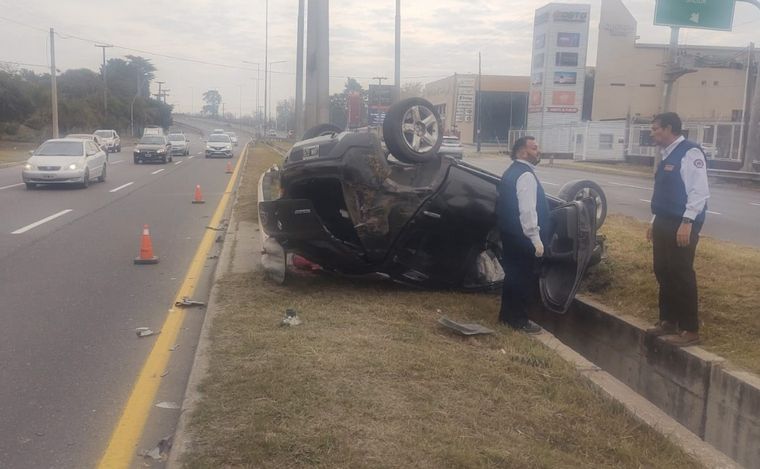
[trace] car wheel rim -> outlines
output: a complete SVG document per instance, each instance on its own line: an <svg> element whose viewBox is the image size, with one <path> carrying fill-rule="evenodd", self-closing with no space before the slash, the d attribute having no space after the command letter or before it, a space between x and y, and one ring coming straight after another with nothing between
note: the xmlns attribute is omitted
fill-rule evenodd
<svg viewBox="0 0 760 469"><path fill-rule="evenodd" d="M424 153L432 150L438 139L438 129L437 120L432 110L424 106L411 106L405 113L402 120L402 132L404 141L409 148L418 153Z"/></svg>
<svg viewBox="0 0 760 469"><path fill-rule="evenodd" d="M600 194L595 190L589 187L585 187L576 193L574 200L581 200L589 197L594 199L596 206L596 217L597 221L600 219L602 210L602 199Z"/></svg>

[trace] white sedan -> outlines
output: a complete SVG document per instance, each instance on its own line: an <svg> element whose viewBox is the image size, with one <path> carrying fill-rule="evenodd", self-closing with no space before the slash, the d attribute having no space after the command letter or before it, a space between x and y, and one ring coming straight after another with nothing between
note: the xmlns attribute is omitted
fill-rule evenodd
<svg viewBox="0 0 760 469"><path fill-rule="evenodd" d="M45 142L35 151L22 169L22 179L28 189L33 189L39 184L77 184L84 188L88 187L91 180L95 178L101 182L105 182L107 171L107 164L106 153L92 140L67 138L63 139L52 139Z"/></svg>

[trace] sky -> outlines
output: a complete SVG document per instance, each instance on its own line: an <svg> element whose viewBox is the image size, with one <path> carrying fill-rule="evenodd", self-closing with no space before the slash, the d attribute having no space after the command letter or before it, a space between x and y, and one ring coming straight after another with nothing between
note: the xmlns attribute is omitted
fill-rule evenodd
<svg viewBox="0 0 760 469"><path fill-rule="evenodd" d="M40 73L49 62L49 28L55 28L56 67L61 71L78 67L98 70L102 60L102 49L94 47L95 42L115 45L107 50L107 57L121 57L130 54L149 58L157 68L156 80L165 81L170 94L167 100L180 112L198 112L202 105L201 96L205 90L217 89L223 97L226 112L251 114L256 105L257 67L243 62L259 62L258 105L263 107L266 14L264 0L133 0L129 2L109 0L0 0L0 67L5 62L20 62ZM529 75L534 10L549 2L542 0L401 0L402 35L401 81L426 83L457 73L477 72L477 53L481 52L483 74ZM395 0L333 0L330 4L330 93L341 91L348 75L355 78L364 86L378 82L371 77L389 77L385 84L391 84L394 76L394 44ZM273 103L295 95L297 0L269 0L269 62L281 62L272 65L271 95ZM760 10L750 4L738 2L732 33L682 28L680 42L684 44L719 45L746 47L751 40L759 40ZM654 0L622 0L637 20L640 43L667 43L670 29L653 25ZM567 0L563 2L592 5L588 65L595 65L600 3L611 0Z"/></svg>

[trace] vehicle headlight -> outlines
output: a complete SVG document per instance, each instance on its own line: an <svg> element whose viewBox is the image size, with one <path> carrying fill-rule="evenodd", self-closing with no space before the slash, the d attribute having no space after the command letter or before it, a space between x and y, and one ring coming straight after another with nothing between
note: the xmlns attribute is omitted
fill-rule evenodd
<svg viewBox="0 0 760 469"><path fill-rule="evenodd" d="M164 148L160 149L156 152L159 154L165 153L166 151L166 149Z"/></svg>
<svg viewBox="0 0 760 469"><path fill-rule="evenodd" d="M34 165L27 163L24 165L24 169L27 170L31 170L35 169Z"/></svg>
<svg viewBox="0 0 760 469"><path fill-rule="evenodd" d="M68 166L69 171L70 170L76 170L78 168L77 164L73 163Z"/></svg>
<svg viewBox="0 0 760 469"><path fill-rule="evenodd" d="M140 152L140 149L134 149L134 153L137 154L141 153Z"/></svg>

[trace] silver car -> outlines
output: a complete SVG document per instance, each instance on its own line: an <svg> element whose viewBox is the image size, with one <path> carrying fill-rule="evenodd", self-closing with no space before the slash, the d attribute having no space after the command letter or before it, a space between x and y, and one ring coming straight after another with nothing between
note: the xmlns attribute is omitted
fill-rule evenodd
<svg viewBox="0 0 760 469"><path fill-rule="evenodd" d="M171 154L173 155L188 156L190 151L190 141L184 134L180 133L171 133L167 137L171 145Z"/></svg>
<svg viewBox="0 0 760 469"><path fill-rule="evenodd" d="M105 182L107 171L107 164L106 153L92 140L69 138L63 139L52 139L45 142L33 152L31 157L24 166L22 170L22 179L28 189L33 189L39 184L77 184L84 188L88 187L91 180L96 178L101 182Z"/></svg>
<svg viewBox="0 0 760 469"><path fill-rule="evenodd" d="M463 148L458 137L452 136L444 136L439 150L438 151L439 154L448 155L461 160L463 157Z"/></svg>

